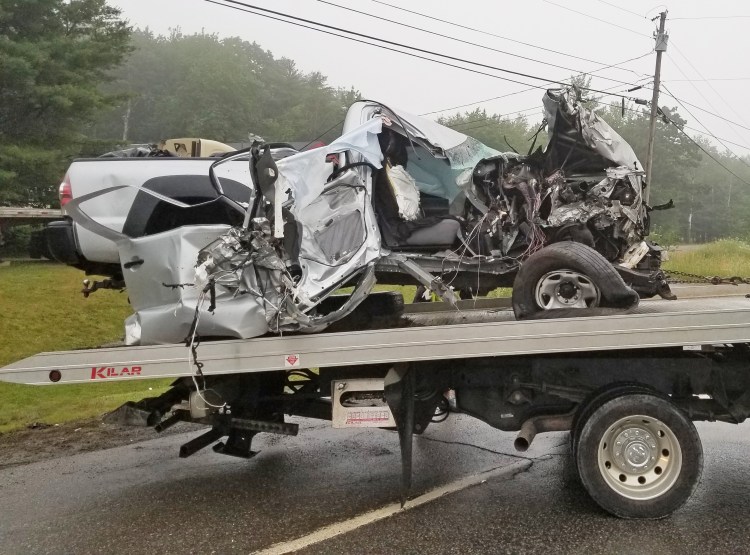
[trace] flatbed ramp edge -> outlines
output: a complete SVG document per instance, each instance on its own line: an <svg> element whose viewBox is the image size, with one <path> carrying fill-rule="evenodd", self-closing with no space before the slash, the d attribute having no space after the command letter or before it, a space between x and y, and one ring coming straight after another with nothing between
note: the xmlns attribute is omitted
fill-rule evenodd
<svg viewBox="0 0 750 555"><path fill-rule="evenodd" d="M205 342L200 345L199 352L203 375L214 375L276 371L297 368L334 367L371 364L523 355L642 349L750 342L750 299L739 296L712 298L642 302L636 313L520 321L512 320L512 313L508 312L508 321L493 321L476 323L427 326ZM95 381L192 376L194 372L185 344L137 347L118 347L43 353L12 363L0 369L0 381L39 385L55 383L83 383Z"/></svg>

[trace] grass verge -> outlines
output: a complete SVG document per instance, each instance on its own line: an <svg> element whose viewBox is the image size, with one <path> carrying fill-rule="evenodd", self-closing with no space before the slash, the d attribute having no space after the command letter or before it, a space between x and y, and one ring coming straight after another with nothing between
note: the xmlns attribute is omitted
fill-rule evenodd
<svg viewBox="0 0 750 555"><path fill-rule="evenodd" d="M79 270L56 264L32 263L0 267L0 366L40 352L92 347L116 340L122 336L123 320L130 312L126 294L112 291L99 291L86 300L80 292L83 275ZM166 388L170 380L144 380L101 384L64 385L44 387L19 385L0 382L0 434L35 423L53 424L91 418L116 407L126 401L154 394Z"/></svg>
<svg viewBox="0 0 750 555"><path fill-rule="evenodd" d="M697 274L703 276L712 276L731 277L735 276L750 277L750 244L734 239L725 239L703 245L692 245L680 248L669 252L669 261L664 264L665 270L673 270Z"/></svg>

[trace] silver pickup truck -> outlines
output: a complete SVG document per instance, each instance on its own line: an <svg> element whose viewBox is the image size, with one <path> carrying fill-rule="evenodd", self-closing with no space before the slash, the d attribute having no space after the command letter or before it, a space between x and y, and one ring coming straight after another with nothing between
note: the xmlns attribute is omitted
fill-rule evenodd
<svg viewBox="0 0 750 555"><path fill-rule="evenodd" d="M94 273L112 276L112 282L96 282L93 287L127 287L135 313L125 325L129 344L179 343L190 329L206 337L248 337L284 331L319 331L348 314L368 296L375 282L390 285L420 285L455 306L456 298L483 296L497 287L513 287L513 310L520 320L541 311L577 309L630 309L643 297L672 297L660 268L660 248L647 241L650 207L643 201L643 170L632 148L594 112L582 105L575 90L553 89L542 98L548 125L548 145L526 153L501 153L451 128L375 101L359 101L349 108L342 136L323 147L304 152L277 144L255 144L250 150L214 160L144 159L76 160L60 189L69 221L50 227L50 251L60 260ZM356 288L342 307L327 299L345 285Z"/></svg>
<svg viewBox="0 0 750 555"><path fill-rule="evenodd" d="M116 158L76 159L69 168L59 188L59 194L64 220L51 223L45 231L47 242L51 253L56 260L79 268L90 274L121 277L121 268L117 246L110 240L86 229L67 216L66 205L70 200L85 197L113 187L123 187L106 195L96 196L82 203L82 208L91 218L113 230L135 238L150 235L185 225L227 223L233 217L221 206L202 207L195 210L177 208L142 189L191 205L202 204L218 196L209 179L209 169L215 158L148 157ZM220 166L219 171L225 193L237 202L247 203L251 194L248 162L236 161Z"/></svg>

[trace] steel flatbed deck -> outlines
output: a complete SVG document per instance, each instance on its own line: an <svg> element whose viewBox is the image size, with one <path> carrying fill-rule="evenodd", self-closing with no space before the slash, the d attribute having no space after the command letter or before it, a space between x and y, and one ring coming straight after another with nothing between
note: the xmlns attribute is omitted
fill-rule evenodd
<svg viewBox="0 0 750 555"><path fill-rule="evenodd" d="M295 368L336 367L370 364L527 355L678 347L691 348L702 345L750 343L750 299L738 295L712 298L698 298L670 301L645 301L631 313L578 316L537 320L515 321L506 300L463 301L458 311L442 304L428 303L407 306L395 328L205 342L200 345L199 355L204 375L281 371ZM0 369L0 381L30 384L68 383L191 376L195 370L189 363L189 353L185 345L118 347L43 353L15 362Z"/></svg>

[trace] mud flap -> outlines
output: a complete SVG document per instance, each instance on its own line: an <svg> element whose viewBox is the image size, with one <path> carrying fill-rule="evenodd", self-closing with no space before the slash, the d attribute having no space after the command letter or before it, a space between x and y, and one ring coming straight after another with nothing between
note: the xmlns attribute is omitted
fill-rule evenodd
<svg viewBox="0 0 750 555"><path fill-rule="evenodd" d="M153 425L153 420L152 411L146 409L140 406L136 402L129 401L110 412L104 415L103 419L104 423L122 426L145 427Z"/></svg>
<svg viewBox="0 0 750 555"><path fill-rule="evenodd" d="M400 442L402 471L401 482L401 492L400 499L403 508L410 492L412 473L412 455L413 433L415 421L414 384L414 373L410 371L407 365L400 364L395 366L389 370L384 380L384 395L396 422Z"/></svg>

